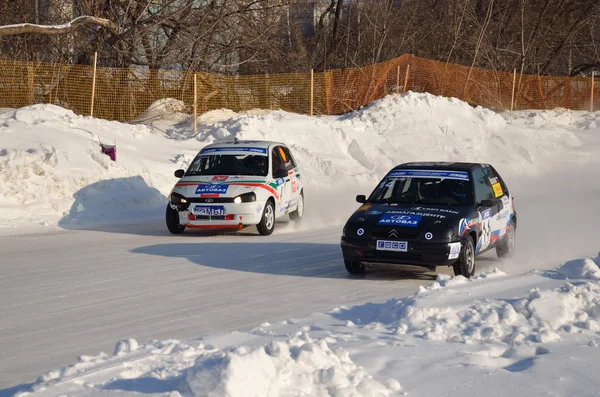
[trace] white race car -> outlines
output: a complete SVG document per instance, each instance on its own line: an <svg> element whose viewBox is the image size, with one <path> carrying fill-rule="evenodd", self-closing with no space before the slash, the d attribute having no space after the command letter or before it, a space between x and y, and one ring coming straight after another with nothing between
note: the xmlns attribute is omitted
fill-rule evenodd
<svg viewBox="0 0 600 397"><path fill-rule="evenodd" d="M166 209L166 223L169 231L174 234L182 233L186 228L211 229L241 229L254 224L261 235L269 235L273 232L276 220L288 215L293 221L302 218L304 211L304 192L300 171L289 147L282 143L267 141L244 141L236 139L232 141L213 143L201 149L187 170L180 169L174 172L179 179L169 195L170 200Z"/></svg>

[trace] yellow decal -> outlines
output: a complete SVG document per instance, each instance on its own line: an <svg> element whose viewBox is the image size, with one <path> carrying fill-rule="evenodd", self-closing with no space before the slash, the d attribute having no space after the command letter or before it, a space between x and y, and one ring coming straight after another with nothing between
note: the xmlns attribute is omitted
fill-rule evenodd
<svg viewBox="0 0 600 397"><path fill-rule="evenodd" d="M357 211L365 210L369 209L372 205L370 204L364 204L358 208Z"/></svg>
<svg viewBox="0 0 600 397"><path fill-rule="evenodd" d="M503 194L502 188L500 184L501 183L494 183L492 186L496 198L501 197Z"/></svg>

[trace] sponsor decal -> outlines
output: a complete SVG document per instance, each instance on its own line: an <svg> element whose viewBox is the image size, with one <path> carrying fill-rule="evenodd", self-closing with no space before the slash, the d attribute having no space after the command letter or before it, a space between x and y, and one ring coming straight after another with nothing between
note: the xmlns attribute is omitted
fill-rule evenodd
<svg viewBox="0 0 600 397"><path fill-rule="evenodd" d="M225 211L224 206L209 206L195 205L193 209L195 215L203 215L216 216L225 215Z"/></svg>
<svg viewBox="0 0 600 397"><path fill-rule="evenodd" d="M502 212L498 214L498 220L501 221L505 220L505 218L508 218L509 214L509 212L507 211L502 211Z"/></svg>
<svg viewBox="0 0 600 397"><path fill-rule="evenodd" d="M211 181L211 184L219 184L225 182L228 178L228 176L214 176Z"/></svg>
<svg viewBox="0 0 600 397"><path fill-rule="evenodd" d="M498 179L495 177L491 178L489 180L491 185L498 183Z"/></svg>
<svg viewBox="0 0 600 397"><path fill-rule="evenodd" d="M256 208L256 214L260 214L262 211L262 206L259 202Z"/></svg>
<svg viewBox="0 0 600 397"><path fill-rule="evenodd" d="M377 247L376 245L377 250L387 251L406 252L407 252L407 242L395 241L377 240Z"/></svg>
<svg viewBox="0 0 600 397"><path fill-rule="evenodd" d="M378 222L379 225L394 225L412 227L416 227L423 216L418 215L398 214L391 214L387 213L382 215Z"/></svg>
<svg viewBox="0 0 600 397"><path fill-rule="evenodd" d="M297 189L296 181L292 181L292 193L295 193Z"/></svg>
<svg viewBox="0 0 600 397"><path fill-rule="evenodd" d="M414 207L413 210L418 211L438 212L441 212L453 214L459 214L459 211L449 209L441 208L418 207L417 207Z"/></svg>
<svg viewBox="0 0 600 397"><path fill-rule="evenodd" d="M479 219L473 218L472 219L468 218L463 218L459 223L459 235L462 236L473 226L479 224Z"/></svg>
<svg viewBox="0 0 600 397"><path fill-rule="evenodd" d="M503 195L503 191L501 186L500 183L496 183L492 185L492 186L494 193L495 197L497 198Z"/></svg>
<svg viewBox="0 0 600 397"><path fill-rule="evenodd" d="M220 154L228 152L233 153L246 152L267 155L267 148L247 147L225 147L223 148L211 148L202 150L200 154L207 154L218 153Z"/></svg>
<svg viewBox="0 0 600 397"><path fill-rule="evenodd" d="M481 213L481 217L483 221L484 220L487 219L491 217L491 209L487 209Z"/></svg>
<svg viewBox="0 0 600 397"><path fill-rule="evenodd" d="M357 235L360 236L362 236L364 234L364 230L363 228L359 228L357 231Z"/></svg>
<svg viewBox="0 0 600 397"><path fill-rule="evenodd" d="M395 214L412 215L422 217L431 217L438 218L442 219L447 217L446 216L441 214L434 214L426 212L422 212L403 210L395 210L391 211L386 211L386 214Z"/></svg>
<svg viewBox="0 0 600 397"><path fill-rule="evenodd" d="M448 259L454 259L458 258L459 255L461 250L461 243L459 242L455 242L457 243L450 243L449 246L449 250Z"/></svg>
<svg viewBox="0 0 600 397"><path fill-rule="evenodd" d="M229 185L208 185L200 184L202 185L198 185L197 190L196 188L195 194L206 195L216 195L223 194L227 193L227 192ZM205 197L210 197L208 196L202 196Z"/></svg>
<svg viewBox="0 0 600 397"><path fill-rule="evenodd" d="M283 185L285 182L284 178L278 178L275 182L277 186Z"/></svg>
<svg viewBox="0 0 600 397"><path fill-rule="evenodd" d="M454 171L414 170L396 170L389 173L386 177L393 178L403 178L407 177L416 178L431 178L450 179L454 179L466 181L470 180L467 172L458 171Z"/></svg>

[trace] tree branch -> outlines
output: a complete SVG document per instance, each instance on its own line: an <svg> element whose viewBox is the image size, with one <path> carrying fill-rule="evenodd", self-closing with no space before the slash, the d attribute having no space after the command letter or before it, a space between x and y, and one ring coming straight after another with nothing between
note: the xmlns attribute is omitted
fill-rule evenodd
<svg viewBox="0 0 600 397"><path fill-rule="evenodd" d="M83 25L97 25L108 29L115 34L119 34L119 27L108 19L101 18L90 16L81 16L67 23L59 25L39 25L27 23L10 25L0 26L0 36L16 35L29 33L36 34L52 35L68 33Z"/></svg>

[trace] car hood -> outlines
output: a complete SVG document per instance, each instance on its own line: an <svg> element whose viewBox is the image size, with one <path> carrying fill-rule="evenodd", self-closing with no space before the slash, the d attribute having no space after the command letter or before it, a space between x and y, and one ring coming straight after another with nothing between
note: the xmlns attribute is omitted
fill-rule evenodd
<svg viewBox="0 0 600 397"><path fill-rule="evenodd" d="M265 177L249 176L185 176L178 181L172 192L176 192L186 197L234 197L244 193L252 192L259 186L263 186L267 185L267 181Z"/></svg>
<svg viewBox="0 0 600 397"><path fill-rule="evenodd" d="M397 206L397 205L365 204L358 208L348 221L356 227L364 228L367 233L363 236L367 237L372 232L385 231L389 231L393 229L402 230L423 234L431 232L435 235L439 235L439 231L442 231L445 237L450 237L449 234L456 235L461 218L468 218L473 210L469 207L451 207L412 205ZM443 229L451 227L452 231Z"/></svg>

